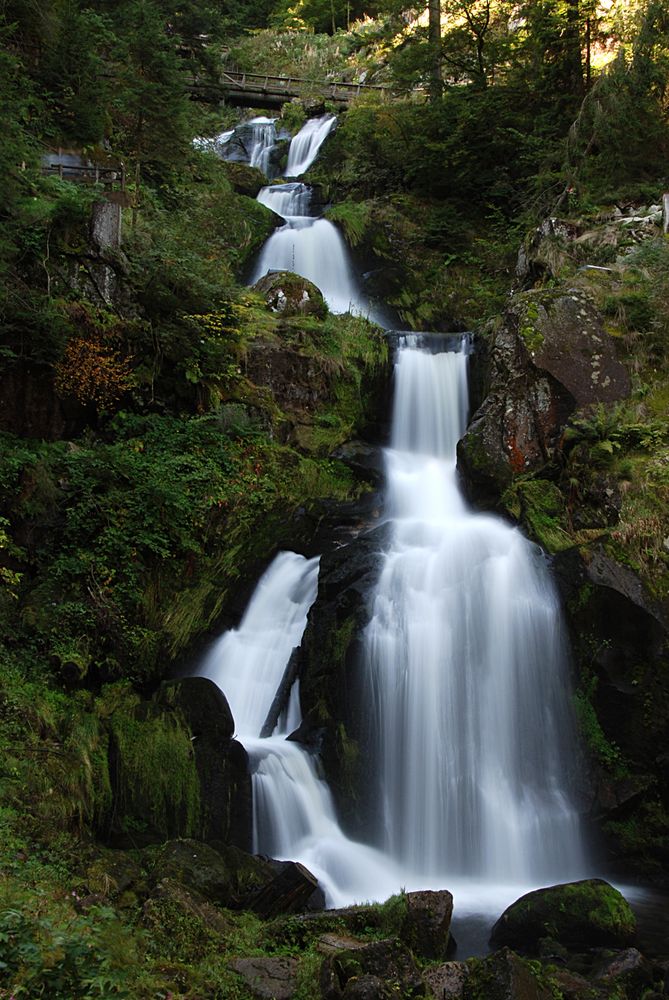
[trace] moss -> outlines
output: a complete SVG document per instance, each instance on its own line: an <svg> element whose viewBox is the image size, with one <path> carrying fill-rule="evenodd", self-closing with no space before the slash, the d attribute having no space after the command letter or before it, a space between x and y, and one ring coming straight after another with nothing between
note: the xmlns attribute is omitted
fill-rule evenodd
<svg viewBox="0 0 669 1000"><path fill-rule="evenodd" d="M503 495L502 501L506 508L526 525L531 536L548 551L554 553L574 546L575 541L568 530L565 498L557 486L548 480L536 479L523 479L514 483Z"/></svg>
<svg viewBox="0 0 669 1000"><path fill-rule="evenodd" d="M538 328L537 323L539 316L539 307L536 302L532 301L525 305L519 325L519 333L529 351L533 354L543 346L544 340L544 336Z"/></svg>
<svg viewBox="0 0 669 1000"><path fill-rule="evenodd" d="M177 834L188 835L196 832L200 815L199 783L189 731L179 713L161 711L153 706L143 705L127 684L121 683L105 688L96 705L100 716L107 719L114 742L115 767L111 782L115 792L115 811L114 824L127 833L150 831L166 837Z"/></svg>

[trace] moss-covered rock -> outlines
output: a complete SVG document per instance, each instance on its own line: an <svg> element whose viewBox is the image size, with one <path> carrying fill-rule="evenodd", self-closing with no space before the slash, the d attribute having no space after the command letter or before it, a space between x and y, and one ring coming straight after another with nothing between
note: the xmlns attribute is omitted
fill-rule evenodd
<svg viewBox="0 0 669 1000"><path fill-rule="evenodd" d="M527 894L508 907L493 927L490 941L497 946L507 946L531 953L536 951L542 938L551 938L573 950L581 950L594 947L625 947L634 941L636 933L636 920L630 906L620 892L601 879L589 879L538 890Z"/></svg>
<svg viewBox="0 0 669 1000"><path fill-rule="evenodd" d="M267 274L260 278L253 287L264 296L268 307L273 311L286 317L300 315L311 315L324 318L328 310L322 294L315 284L307 279L292 272L281 271Z"/></svg>
<svg viewBox="0 0 669 1000"><path fill-rule="evenodd" d="M482 960L477 959L468 961L468 974L465 980L462 994L463 1000L553 1000L554 995L549 985L532 966L506 947Z"/></svg>

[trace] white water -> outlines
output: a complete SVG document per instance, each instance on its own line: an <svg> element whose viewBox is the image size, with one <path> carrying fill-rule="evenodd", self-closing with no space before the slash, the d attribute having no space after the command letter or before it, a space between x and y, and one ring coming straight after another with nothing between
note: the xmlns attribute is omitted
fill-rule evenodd
<svg viewBox="0 0 669 1000"><path fill-rule="evenodd" d="M297 743L285 739L301 722L297 681L272 737L261 739L259 734L294 647L299 644L317 588L318 560L282 552L261 578L239 628L223 635L200 668L225 692L251 762L254 806L253 850L270 856L301 861L318 877L329 906L386 897L402 888L448 888L455 894L457 915L497 914L528 889L586 874L578 817L566 789L575 740L568 704L568 678L559 606L540 550L501 520L469 512L457 489L454 450L467 413L466 360L464 353L432 354L414 347L401 349L397 358L392 447L387 450L388 506L393 527L366 634L366 697L372 752L367 793L376 798L378 821L373 847L349 840L339 827L330 791L318 772L318 760Z"/></svg>
<svg viewBox="0 0 669 1000"><path fill-rule="evenodd" d="M337 118L331 115L325 115L321 117L309 119L291 141L285 173L285 177L298 177L305 173L314 162L323 143L336 124Z"/></svg>
<svg viewBox="0 0 669 1000"><path fill-rule="evenodd" d="M378 842L405 870L424 872L428 884L447 883L463 876L492 883L539 884L581 876L585 867L577 813L566 790L565 774L572 768L575 739L568 702L569 677L560 610L540 549L499 519L473 513L465 506L457 487L455 447L464 430L467 406L465 355L404 348L397 355L392 445L386 456L389 507L393 522L393 542L385 558L366 635L366 702L369 706L370 738L376 749Z"/></svg>
<svg viewBox="0 0 669 1000"><path fill-rule="evenodd" d="M388 897L400 887L402 874L381 852L348 839L339 827L330 790L318 773L318 761L297 743L285 739L301 722L298 685L293 686L288 707L270 738L258 737L295 646L299 645L305 627L308 611L317 594L318 558L309 560L290 551L279 554L260 580L238 629L227 631L212 647L198 671L213 680L227 696L236 725L236 736L248 751L252 775L253 813L253 851L275 858L300 861L317 876L329 906L344 905L354 899Z"/></svg>
<svg viewBox="0 0 669 1000"><path fill-rule="evenodd" d="M353 312L383 324L383 314L372 307L363 293L353 272L349 252L344 239L334 224L310 213L311 189L302 183L291 182L266 186L259 192L257 200L285 219L287 223L273 233L263 247L249 277L249 285L270 271L287 270L298 274L314 283L320 289L330 310L335 313ZM273 150L277 141L275 119L258 117L220 135L214 144L223 159L241 159L263 170L269 177ZM313 165L324 142L335 126L337 119L330 114L309 120L291 140L284 176L294 178L301 176Z"/></svg>

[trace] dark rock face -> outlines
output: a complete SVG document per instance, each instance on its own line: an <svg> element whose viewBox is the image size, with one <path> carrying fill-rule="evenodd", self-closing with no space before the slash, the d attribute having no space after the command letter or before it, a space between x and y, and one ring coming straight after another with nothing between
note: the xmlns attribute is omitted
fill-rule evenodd
<svg viewBox="0 0 669 1000"><path fill-rule="evenodd" d="M449 932L453 906L453 897L449 891L426 891L407 892L407 916L402 929L402 937L414 952L431 959L445 958L448 952L450 936Z"/></svg>
<svg viewBox="0 0 669 1000"><path fill-rule="evenodd" d="M317 286L307 279L290 272L275 272L264 275L252 287L263 294L267 304L272 311L280 313L285 316L312 315L322 318L327 314L327 308L323 296Z"/></svg>
<svg viewBox="0 0 669 1000"><path fill-rule="evenodd" d="M579 407L592 403L616 401L627 396L632 388L626 368L617 360L613 340L604 329L600 314L584 292L578 289L570 289L566 293L547 300L543 293L536 293L537 301L530 299L526 307L525 316L530 309L536 316L530 336L532 362L537 368L550 374L570 392Z"/></svg>
<svg viewBox="0 0 669 1000"><path fill-rule="evenodd" d="M604 329L598 312L582 291L573 288L565 293L531 292L517 298L498 327L492 333L486 362L488 391L458 448L458 465L470 495L483 506L495 506L500 495L517 475L538 470L554 459L568 418L576 408L599 402L609 402L626 396L630 390L630 381L626 369L616 358L613 340ZM481 373L480 362L474 370ZM482 388L479 373L478 392Z"/></svg>
<svg viewBox="0 0 669 1000"><path fill-rule="evenodd" d="M425 995L425 985L408 949L397 940L389 939L374 942L326 957L321 968L321 994L324 1000L385 1000L407 1000Z"/></svg>
<svg viewBox="0 0 669 1000"><path fill-rule="evenodd" d="M463 996L463 1000L523 1000L552 1000L553 994L550 988L542 984L528 964L507 948L506 947L476 964L465 981Z"/></svg>
<svg viewBox="0 0 669 1000"><path fill-rule="evenodd" d="M363 768L369 768L369 759L365 743L367 730L366 708L361 697L361 676L362 632L369 619L371 593L378 577L382 553L388 537L388 526L381 525L322 557L317 600L311 610L299 653L300 690L304 721L297 736L301 741L320 749L322 760L330 786L337 798L340 814L351 828L359 832L364 829L374 811L374 803L361 793L364 783Z"/></svg>
<svg viewBox="0 0 669 1000"><path fill-rule="evenodd" d="M200 786L201 815L198 833L203 840L219 839L245 849L251 845L251 784L248 772L248 757L242 745L233 739L234 721L226 697L211 680L201 677L193 677L163 684L158 697L163 703L180 709L192 734L196 765Z"/></svg>
<svg viewBox="0 0 669 1000"><path fill-rule="evenodd" d="M489 351L488 383L492 388L473 417L465 435L458 445L458 467L470 496L484 506L496 506L500 496L516 475L541 468L553 457L567 419L575 407L575 401L570 392L548 373L543 373L534 367L529 352L517 332L518 317L511 313L495 333Z"/></svg>
<svg viewBox="0 0 669 1000"><path fill-rule="evenodd" d="M288 957L258 957L236 959L231 963L231 967L242 979L254 997L260 1000L291 1000L297 986L297 971L299 963L297 959Z"/></svg>
<svg viewBox="0 0 669 1000"><path fill-rule="evenodd" d="M290 411L298 410L313 413L327 398L330 387L318 360L288 347L261 340L253 340L249 345L246 362L246 374L255 385L270 388L276 404L282 409Z"/></svg>
<svg viewBox="0 0 669 1000"><path fill-rule="evenodd" d="M605 881L597 878L537 890L527 894L508 907L494 926L491 935L491 943L496 946L505 945L527 952L536 952L542 939L550 937L566 947L577 951L594 947L624 947L633 943L636 933L636 920L628 904L622 895Z"/></svg>
<svg viewBox="0 0 669 1000"><path fill-rule="evenodd" d="M190 839L180 839L167 842L152 860L151 872L156 880L169 879L205 900L233 909L245 908L248 902L257 892L259 888L273 881L275 874L270 864L264 860L220 843L214 846Z"/></svg>

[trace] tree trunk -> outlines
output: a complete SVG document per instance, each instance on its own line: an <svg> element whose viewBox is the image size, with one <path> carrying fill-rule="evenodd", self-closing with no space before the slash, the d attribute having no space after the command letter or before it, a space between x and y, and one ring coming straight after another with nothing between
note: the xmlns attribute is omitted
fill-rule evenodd
<svg viewBox="0 0 669 1000"><path fill-rule="evenodd" d="M430 58L430 79L429 92L430 100L434 102L440 99L442 92L441 63L441 19L440 0L429 0L429 36Z"/></svg>

